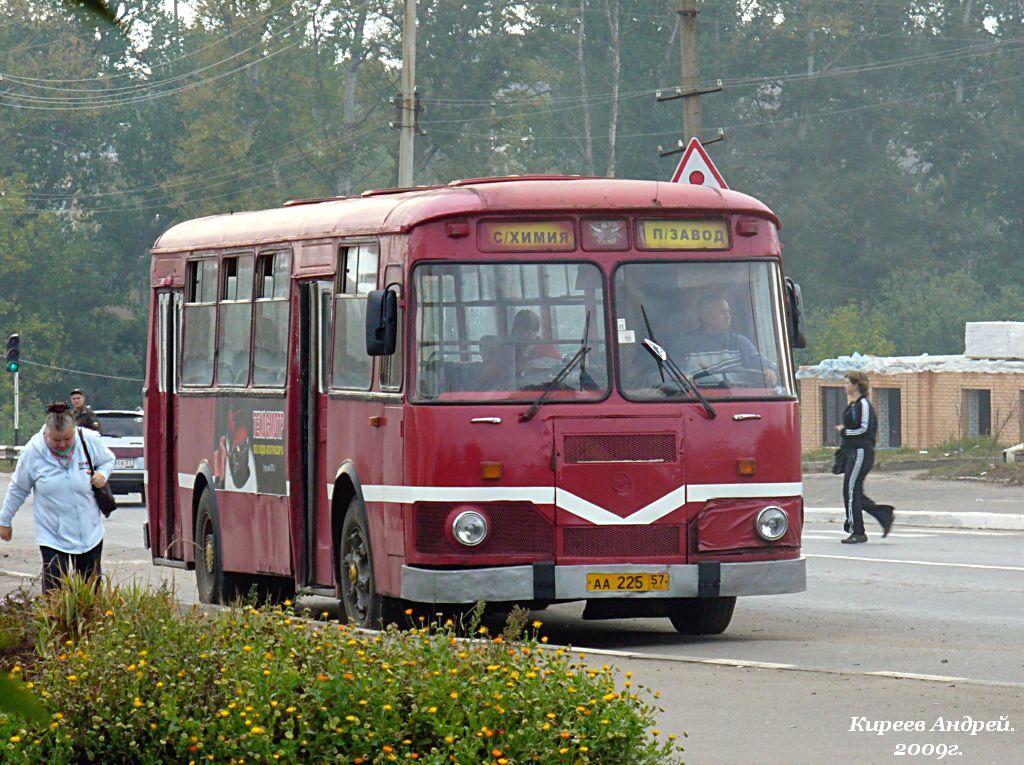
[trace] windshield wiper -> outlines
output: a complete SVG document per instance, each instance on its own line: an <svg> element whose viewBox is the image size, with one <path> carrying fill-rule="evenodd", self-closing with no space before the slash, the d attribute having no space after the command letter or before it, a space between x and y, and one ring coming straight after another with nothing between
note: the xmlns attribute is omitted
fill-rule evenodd
<svg viewBox="0 0 1024 765"><path fill-rule="evenodd" d="M561 368L554 378L546 384L540 395L526 411L519 416L519 422L526 422L532 419L536 413L546 400L551 391L567 376L578 363L583 364L586 355L592 348L586 344L589 333L590 314L588 309L585 324L584 335L579 349ZM583 377L583 366L581 366L580 383L582 391Z"/></svg>
<svg viewBox="0 0 1024 765"><path fill-rule="evenodd" d="M673 378L682 388L691 390L699 400L708 415L712 419L716 417L717 413L710 403L700 391L696 385L678 366L671 358L666 350L649 338L645 338L642 342L644 347L659 364L661 368L667 369Z"/></svg>

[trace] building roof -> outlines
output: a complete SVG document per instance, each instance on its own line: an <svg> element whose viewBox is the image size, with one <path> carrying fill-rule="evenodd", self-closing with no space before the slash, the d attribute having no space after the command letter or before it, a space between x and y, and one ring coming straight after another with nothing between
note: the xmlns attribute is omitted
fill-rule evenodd
<svg viewBox="0 0 1024 765"><path fill-rule="evenodd" d="M356 197L291 202L276 209L225 214L195 219L175 225L157 239L152 251L165 252L199 249L211 249L273 241L406 232L418 224L445 217L512 211L519 212L634 210L662 209L667 213L745 213L767 219L778 225L778 218L764 203L739 192L694 185L654 181L560 176L527 176L456 181L446 186L366 192Z"/></svg>
<svg viewBox="0 0 1024 765"><path fill-rule="evenodd" d="M882 357L855 353L851 355L826 360L814 365L801 366L796 374L798 379L810 378L829 380L841 380L848 371L860 371L884 375L908 374L924 372L949 373L1024 373L1024 360L979 359L969 358L963 355L932 355Z"/></svg>

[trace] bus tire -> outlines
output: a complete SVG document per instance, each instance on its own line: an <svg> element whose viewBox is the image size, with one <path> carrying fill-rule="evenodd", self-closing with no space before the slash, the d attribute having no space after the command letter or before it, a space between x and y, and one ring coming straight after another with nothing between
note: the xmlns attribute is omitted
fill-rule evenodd
<svg viewBox="0 0 1024 765"><path fill-rule="evenodd" d="M201 602L213 604L226 604L239 597L238 578L223 571L222 563L222 542L218 514L212 493L208 488L200 495L195 529L196 563L195 567L198 595Z"/></svg>
<svg viewBox="0 0 1024 765"><path fill-rule="evenodd" d="M736 596L731 597L703 598L678 598L669 607L669 618L678 633L688 635L711 635L724 633L731 621L736 603Z"/></svg>
<svg viewBox="0 0 1024 765"><path fill-rule="evenodd" d="M344 519L338 543L336 559L337 563L336 579L340 593L341 611L345 618L359 627L377 629L400 621L402 600L377 593L373 568L373 559L366 510L358 498L353 498Z"/></svg>

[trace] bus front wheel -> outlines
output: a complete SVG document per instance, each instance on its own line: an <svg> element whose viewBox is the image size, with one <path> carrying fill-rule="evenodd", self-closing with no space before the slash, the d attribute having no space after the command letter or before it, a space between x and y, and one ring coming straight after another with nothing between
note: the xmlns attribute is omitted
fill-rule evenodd
<svg viewBox="0 0 1024 765"><path fill-rule="evenodd" d="M688 635L710 635L722 633L729 627L736 603L736 597L718 597L716 598L679 598L669 608L669 618L678 633Z"/></svg>
<svg viewBox="0 0 1024 765"><path fill-rule="evenodd" d="M204 490L199 500L195 532L196 554L196 575L198 594L200 602L214 604L226 604L239 596L236 578L223 570L221 555L221 539L218 514L211 490Z"/></svg>
<svg viewBox="0 0 1024 765"><path fill-rule="evenodd" d="M375 629L400 620L401 600L377 593L373 568L373 560L366 511L360 501L354 498L351 502L343 523L338 543L336 580L339 586L343 610L348 620L361 627Z"/></svg>

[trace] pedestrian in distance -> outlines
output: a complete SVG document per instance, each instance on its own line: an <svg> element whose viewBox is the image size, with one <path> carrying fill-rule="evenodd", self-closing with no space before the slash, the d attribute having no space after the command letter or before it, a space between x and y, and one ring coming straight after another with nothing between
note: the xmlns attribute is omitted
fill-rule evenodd
<svg viewBox="0 0 1024 765"><path fill-rule="evenodd" d="M13 518L30 494L34 494L34 517L36 537L42 556L42 589L44 593L60 586L60 577L73 571L87 577L100 574L104 527L93 488L103 488L115 466L115 457L102 442L98 433L77 426L70 406L64 402L48 406L43 427L22 450L0 510L0 540L11 541L13 533L12 526Z"/></svg>
<svg viewBox="0 0 1024 765"><path fill-rule="evenodd" d="M71 404L73 408L72 413L78 426L89 428L101 433L101 425L99 420L92 408L87 405L85 395L81 389L76 388L69 393Z"/></svg>
<svg viewBox="0 0 1024 765"><path fill-rule="evenodd" d="M840 541L845 544L866 543L868 539L864 528L863 513L867 512L879 522L883 531L883 537L888 536L894 522L894 508L889 505L876 504L864 494L864 482L873 465L878 423L876 414L868 398L869 386L867 374L862 372L848 372L844 378L846 394L850 402L844 411L842 421L835 429L843 436L841 446L845 460L843 492L846 515L844 529L850 535Z"/></svg>

